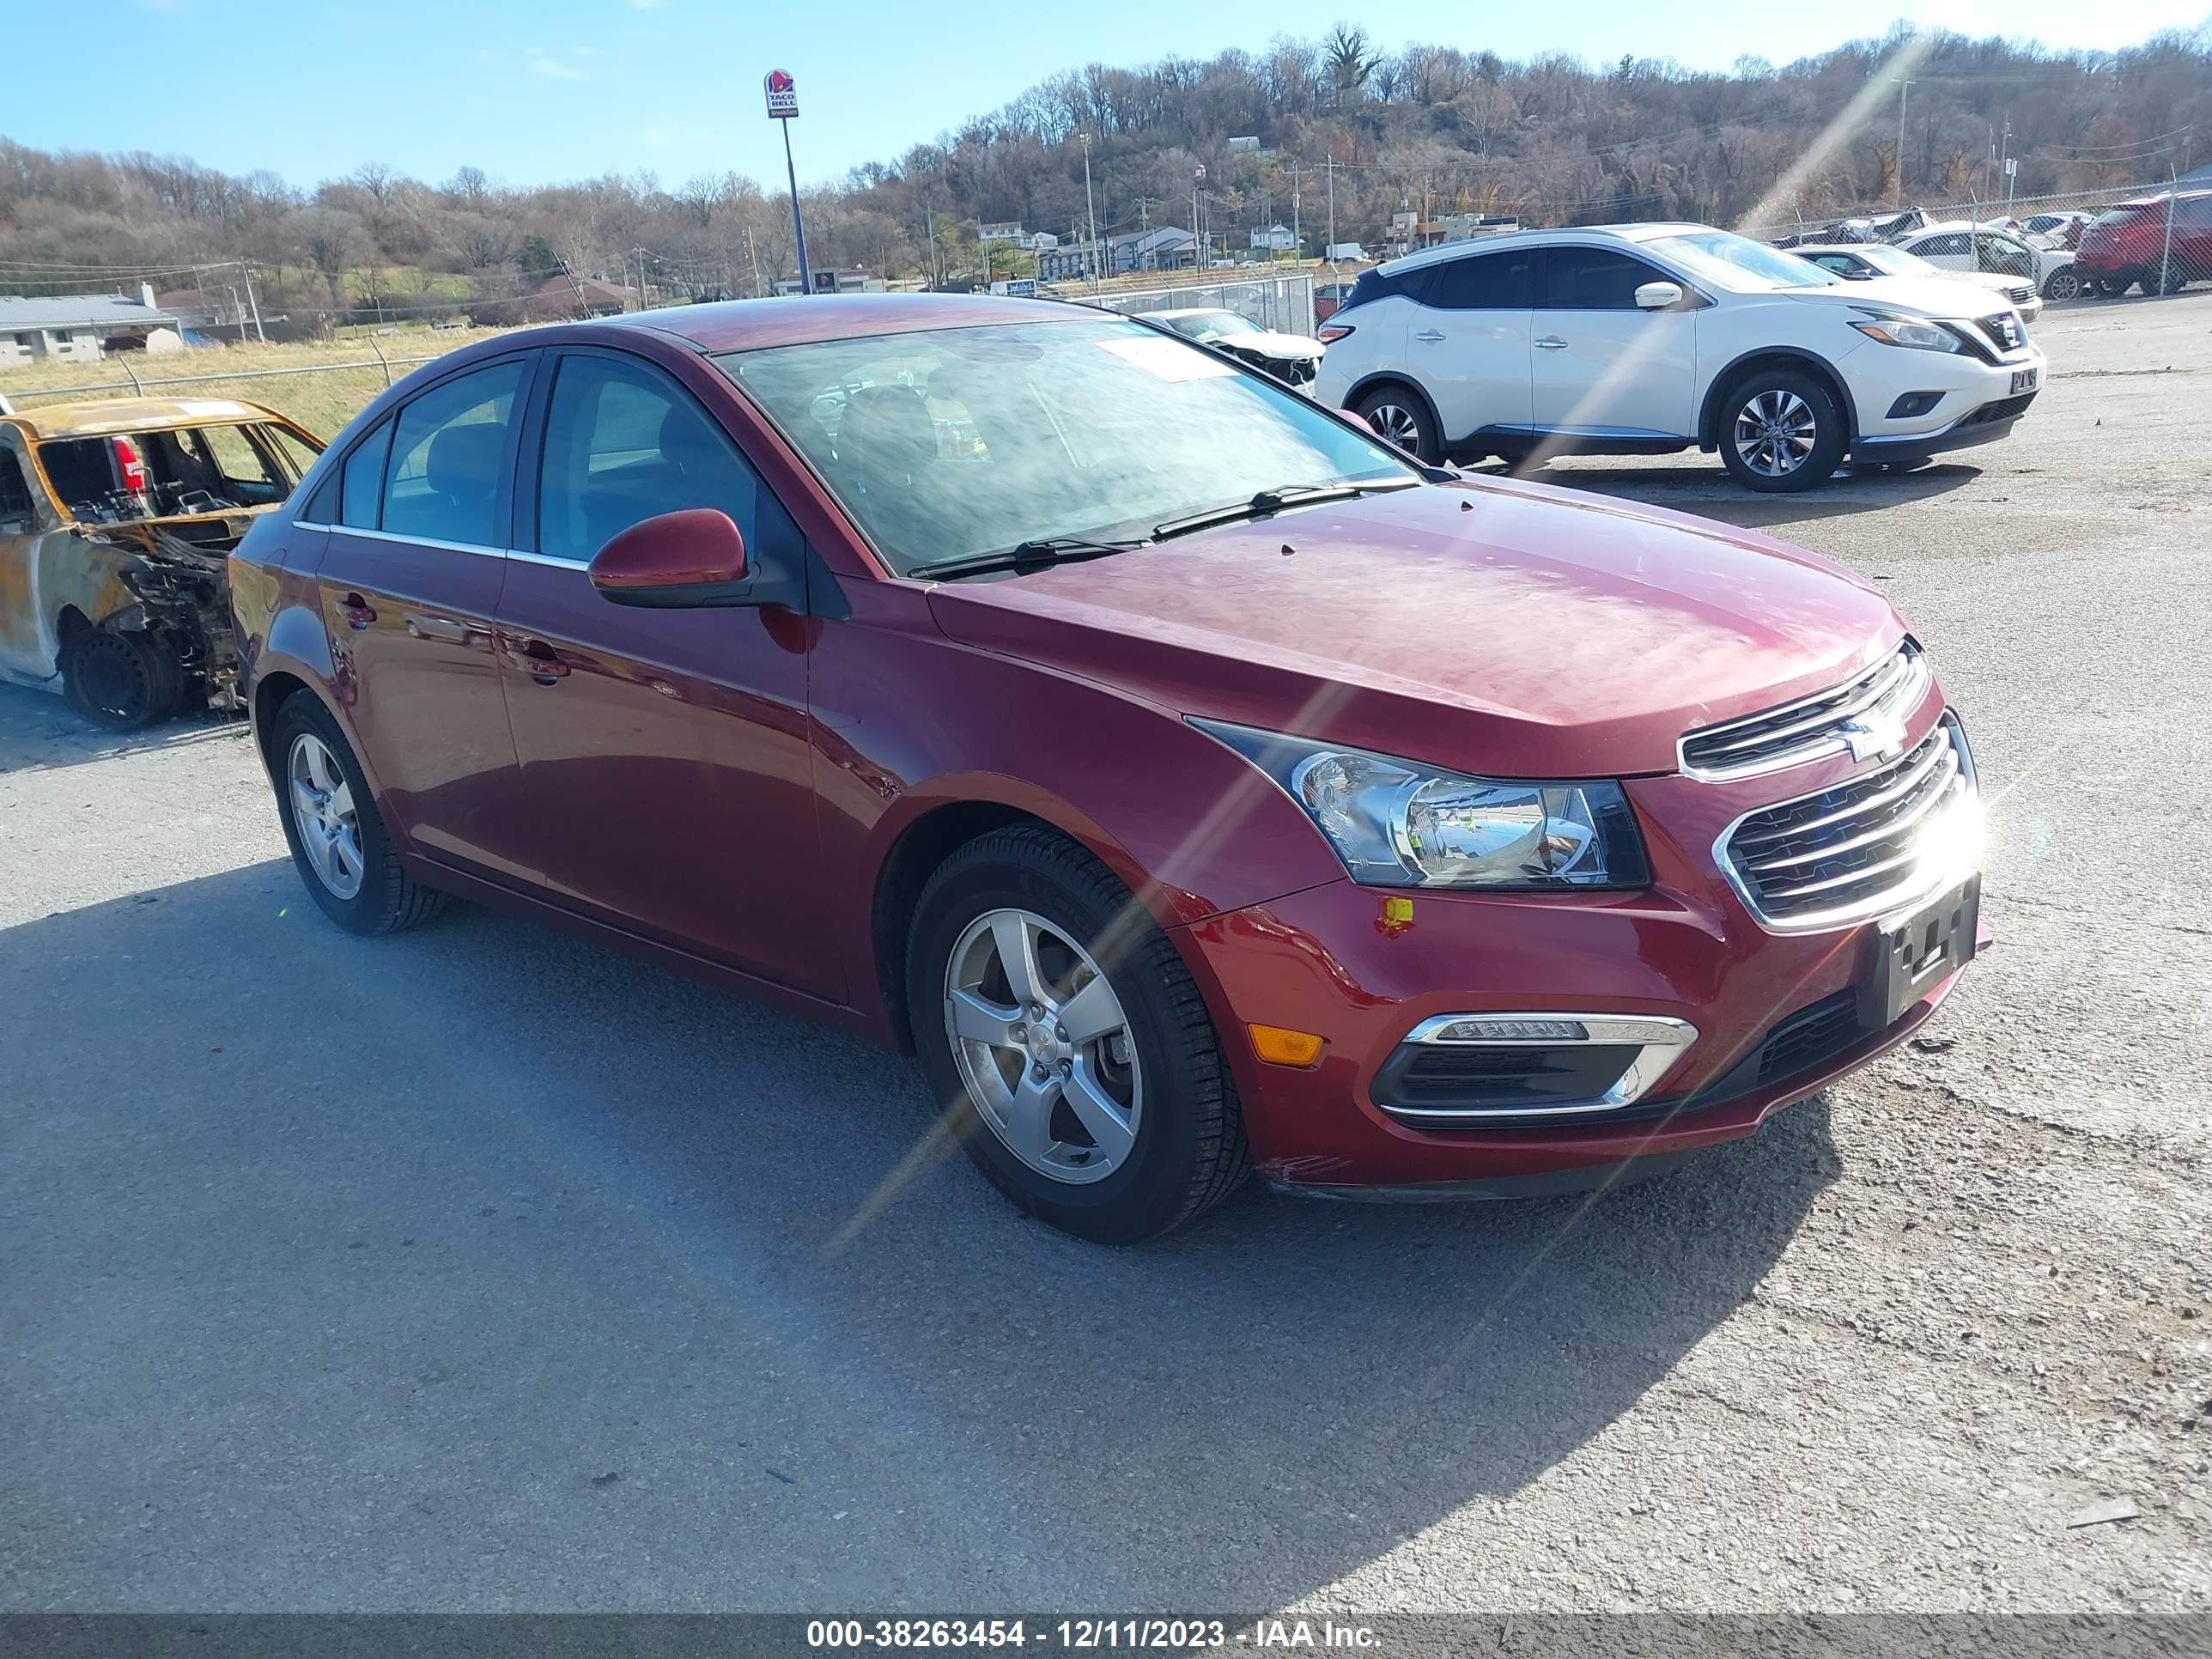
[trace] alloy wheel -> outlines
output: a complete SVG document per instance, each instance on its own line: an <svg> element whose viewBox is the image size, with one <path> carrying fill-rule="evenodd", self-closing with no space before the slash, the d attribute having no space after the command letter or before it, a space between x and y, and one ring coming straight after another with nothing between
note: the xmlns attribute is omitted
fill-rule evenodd
<svg viewBox="0 0 2212 1659"><path fill-rule="evenodd" d="M1128 1160L1142 1120L1143 1084L1128 1016L1091 954L1050 921L1026 909L1003 908L987 911L966 927L949 955L944 988L944 1028L968 1091L983 1121L1024 1164L1056 1182L1085 1185L1111 1175Z"/></svg>
<svg viewBox="0 0 2212 1659"><path fill-rule="evenodd" d="M2054 302L2068 301L2078 298L2081 291L2081 279L2070 266L2054 272L2045 285L2045 291L2046 298Z"/></svg>
<svg viewBox="0 0 2212 1659"><path fill-rule="evenodd" d="M1785 477L1796 472L1813 453L1818 434L1816 416L1808 404L1794 392L1778 388L1757 393L1742 405L1735 421L1733 439L1738 454L1749 471L1765 477Z"/></svg>
<svg viewBox="0 0 2212 1659"><path fill-rule="evenodd" d="M302 732L295 738L288 756L287 772L295 825L307 861L325 888L339 900L351 900L361 891L366 867L357 812L349 782L329 746L313 733Z"/></svg>
<svg viewBox="0 0 2212 1659"><path fill-rule="evenodd" d="M1371 406L1367 416L1370 425L1380 436L1409 453L1418 453L1419 444L1419 422L1413 410L1397 404L1385 403Z"/></svg>

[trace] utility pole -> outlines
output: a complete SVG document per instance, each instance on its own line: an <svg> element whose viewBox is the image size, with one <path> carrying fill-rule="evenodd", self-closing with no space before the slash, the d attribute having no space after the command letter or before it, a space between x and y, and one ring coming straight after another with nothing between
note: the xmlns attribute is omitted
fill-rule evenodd
<svg viewBox="0 0 2212 1659"><path fill-rule="evenodd" d="M1086 130L1079 134L1085 180L1086 204L1091 266L1094 289L1097 287L1101 277L1100 255L1090 161L1091 137Z"/></svg>
<svg viewBox="0 0 2212 1659"><path fill-rule="evenodd" d="M1893 205L1901 209L1903 204L1904 187L1904 172L1906 108L1911 79L1900 80L1900 100L1894 174L1895 199Z"/></svg>
<svg viewBox="0 0 2212 1659"><path fill-rule="evenodd" d="M1324 254L1328 261L1333 265L1334 260L1334 249L1337 245L1334 204L1334 160L1326 157L1324 165L1327 179L1328 244Z"/></svg>
<svg viewBox="0 0 2212 1659"><path fill-rule="evenodd" d="M242 259L239 264L258 340L260 343L266 344L266 337L252 283L250 264Z"/></svg>
<svg viewBox="0 0 2212 1659"><path fill-rule="evenodd" d="M2008 214L2009 214L2014 195L2016 167L2009 155L2010 124L2008 112L2005 114L2002 138L2001 161L2001 173L2006 182L2006 198Z"/></svg>
<svg viewBox="0 0 2212 1659"><path fill-rule="evenodd" d="M933 211L931 206L926 202L925 211L927 270L928 274L928 286L933 291L939 287L937 270L937 246L934 240L933 224Z"/></svg>
<svg viewBox="0 0 2212 1659"><path fill-rule="evenodd" d="M753 289L755 297L759 297L764 294L752 227L749 223L744 229L749 262L751 270Z"/></svg>

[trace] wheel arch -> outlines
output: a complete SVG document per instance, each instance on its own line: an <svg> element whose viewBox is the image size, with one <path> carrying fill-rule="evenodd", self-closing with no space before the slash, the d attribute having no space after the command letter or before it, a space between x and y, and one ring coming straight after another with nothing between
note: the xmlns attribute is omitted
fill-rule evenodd
<svg viewBox="0 0 2212 1659"><path fill-rule="evenodd" d="M1699 414L1697 441L1703 450L1717 450L1722 407L1735 383L1751 372L1770 368L1810 373L1819 378L1835 397L1846 418L1845 449L1854 447L1861 433L1861 423L1856 404L1847 381L1832 362L1811 350L1798 347L1759 347L1740 355L1715 374L1708 386Z"/></svg>
<svg viewBox="0 0 2212 1659"><path fill-rule="evenodd" d="M917 901L931 877L957 849L993 831L1018 825L1035 826L1064 837L1098 859L1146 909L1155 925L1174 942L1182 921L1167 896L1130 854L1103 830L1067 804L1028 798L1018 801L990 788L988 780L970 779L964 788L921 802L884 833L887 842L878 861L868 923L874 982L894 1045L903 1054L915 1052L905 991L908 932ZM1190 955L1178 941L1175 948L1190 967Z"/></svg>
<svg viewBox="0 0 2212 1659"><path fill-rule="evenodd" d="M1438 437L1439 443L1448 447L1454 441L1445 430L1434 402L1416 380L1400 369L1383 369L1370 372L1346 389L1341 408L1350 414L1357 403L1373 391L1386 386L1403 388L1420 403Z"/></svg>

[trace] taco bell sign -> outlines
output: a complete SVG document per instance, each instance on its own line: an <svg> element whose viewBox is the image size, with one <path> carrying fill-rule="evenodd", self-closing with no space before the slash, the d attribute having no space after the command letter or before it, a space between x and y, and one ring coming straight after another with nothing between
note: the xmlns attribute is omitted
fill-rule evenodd
<svg viewBox="0 0 2212 1659"><path fill-rule="evenodd" d="M777 68L769 71L764 78L767 112L771 118L786 119L796 117L799 113L794 78L787 71Z"/></svg>

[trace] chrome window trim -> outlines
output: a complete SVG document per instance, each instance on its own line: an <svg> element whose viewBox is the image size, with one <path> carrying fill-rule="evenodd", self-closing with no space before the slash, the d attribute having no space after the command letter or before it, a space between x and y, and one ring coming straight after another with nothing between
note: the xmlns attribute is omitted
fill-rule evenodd
<svg viewBox="0 0 2212 1659"><path fill-rule="evenodd" d="M509 560L581 572L589 570L589 562L569 559L532 550L508 549L504 556Z"/></svg>
<svg viewBox="0 0 2212 1659"><path fill-rule="evenodd" d="M515 550L482 544L469 544L343 525L320 525L304 520L294 520L295 527L321 530L389 543L433 548L495 558L515 556Z"/></svg>
<svg viewBox="0 0 2212 1659"><path fill-rule="evenodd" d="M1436 1016L1421 1021L1409 1030L1398 1046L1418 1043L1451 1048L1570 1048L1577 1041L1607 1046L1634 1043L1638 1049L1619 1079L1598 1099L1553 1106L1484 1109L1401 1107L1375 1100L1376 1108L1394 1118L1420 1125L1480 1123L1501 1119L1522 1120L1583 1115L1619 1110L1634 1103L1650 1091L1698 1041L1700 1033L1692 1023L1674 1017L1537 1011L1534 1012L1468 1012ZM1447 1039L1440 1034L1462 1021L1571 1021L1584 1027L1583 1038Z"/></svg>
<svg viewBox="0 0 2212 1659"><path fill-rule="evenodd" d="M1729 844L1741 826L1751 817L1826 793L1822 789L1751 809L1729 822L1713 843L1713 860L1741 903L1764 933L1792 934L1835 930L1903 915L1972 873L1972 868L1937 862L1923 871L1909 884L1834 909L1777 918L1765 914L1729 854ZM1930 815L1930 822L1979 802L1978 781L1961 721L1947 708L1933 729L1948 732L1956 759L1958 799L1951 806L1936 808ZM1925 739L1925 734L1907 746L1907 756Z"/></svg>
<svg viewBox="0 0 2212 1659"><path fill-rule="evenodd" d="M1777 720L1888 678L1900 657L1907 660L1901 678L1894 678L1871 697L1852 698L1824 715L1838 724L1897 700L1911 705L1899 711L1909 716L1924 699L1935 677L1923 651L1908 635L1881 659L1835 684L1784 703L1683 732L1676 741L1678 768L1684 775L1708 781L1730 781L1774 772L1848 751L1848 741L1839 734L1826 737L1780 756L1727 767L1699 766L1689 759L1690 744L1727 734L1730 730Z"/></svg>

